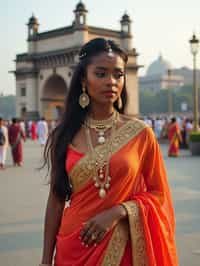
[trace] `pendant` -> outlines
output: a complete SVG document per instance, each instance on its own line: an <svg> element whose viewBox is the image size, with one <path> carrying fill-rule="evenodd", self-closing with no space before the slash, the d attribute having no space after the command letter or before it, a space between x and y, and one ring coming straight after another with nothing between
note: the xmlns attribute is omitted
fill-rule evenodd
<svg viewBox="0 0 200 266"><path fill-rule="evenodd" d="M100 144L104 144L105 142L105 137L103 136L99 136L98 139L98 143Z"/></svg>
<svg viewBox="0 0 200 266"><path fill-rule="evenodd" d="M94 184L96 188L99 188L99 185L96 181L95 184Z"/></svg>
<svg viewBox="0 0 200 266"><path fill-rule="evenodd" d="M106 196L106 192L104 188L101 188L99 191L99 195L102 199L103 198Z"/></svg>
<svg viewBox="0 0 200 266"><path fill-rule="evenodd" d="M109 183L106 183L105 186L106 189L109 189L110 185Z"/></svg>
<svg viewBox="0 0 200 266"><path fill-rule="evenodd" d="M104 176L101 172L99 176L100 179L104 179Z"/></svg>

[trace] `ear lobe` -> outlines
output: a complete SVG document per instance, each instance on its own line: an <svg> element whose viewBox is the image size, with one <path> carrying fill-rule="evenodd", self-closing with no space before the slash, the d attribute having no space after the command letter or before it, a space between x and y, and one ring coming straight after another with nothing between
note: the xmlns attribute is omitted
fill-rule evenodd
<svg viewBox="0 0 200 266"><path fill-rule="evenodd" d="M81 86L87 88L87 80L82 80L81 84L83 85Z"/></svg>
<svg viewBox="0 0 200 266"><path fill-rule="evenodd" d="M82 87L86 87L86 80L84 79L82 79L81 82Z"/></svg>

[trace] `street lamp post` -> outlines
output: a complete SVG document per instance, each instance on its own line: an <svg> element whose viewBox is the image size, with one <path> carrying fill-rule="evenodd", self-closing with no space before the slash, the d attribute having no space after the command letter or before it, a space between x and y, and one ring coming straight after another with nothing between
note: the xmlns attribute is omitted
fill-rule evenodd
<svg viewBox="0 0 200 266"><path fill-rule="evenodd" d="M171 88L171 83L172 69L168 69L167 71L168 79L167 85L168 87L168 114L171 115L173 111L172 95Z"/></svg>
<svg viewBox="0 0 200 266"><path fill-rule="evenodd" d="M196 73L196 56L198 52L199 44L199 40L197 39L195 34L193 34L192 39L188 42L190 42L191 50L191 52L193 56L193 95L193 109L194 125L193 129L194 131L198 131L199 129L199 123L198 118L199 114L198 109L198 87Z"/></svg>

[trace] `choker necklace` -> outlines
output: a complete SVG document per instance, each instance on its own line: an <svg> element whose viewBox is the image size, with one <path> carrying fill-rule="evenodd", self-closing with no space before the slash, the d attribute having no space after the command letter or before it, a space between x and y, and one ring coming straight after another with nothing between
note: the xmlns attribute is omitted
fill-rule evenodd
<svg viewBox="0 0 200 266"><path fill-rule="evenodd" d="M105 138L105 133L108 129L112 128L114 122L117 121L119 113L116 111L114 111L112 115L107 119L103 120L97 120L93 119L90 117L87 118L85 124L88 127L95 130L96 131L98 135L98 139L97 140L98 144L104 144L106 139Z"/></svg>

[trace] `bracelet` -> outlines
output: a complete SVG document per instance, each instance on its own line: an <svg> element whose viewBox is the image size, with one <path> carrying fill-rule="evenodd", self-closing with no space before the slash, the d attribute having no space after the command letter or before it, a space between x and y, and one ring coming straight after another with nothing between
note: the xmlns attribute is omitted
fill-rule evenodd
<svg viewBox="0 0 200 266"><path fill-rule="evenodd" d="M39 264L39 266L52 266L52 264Z"/></svg>

